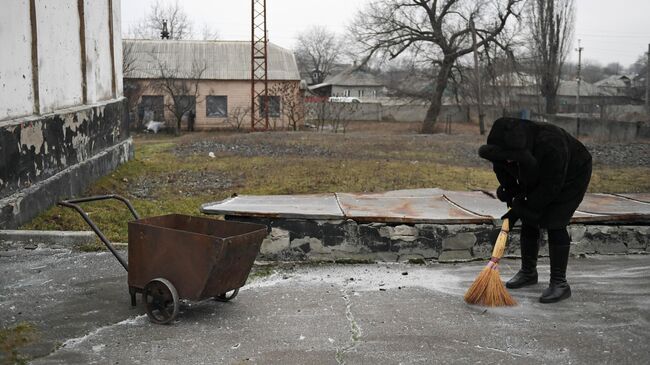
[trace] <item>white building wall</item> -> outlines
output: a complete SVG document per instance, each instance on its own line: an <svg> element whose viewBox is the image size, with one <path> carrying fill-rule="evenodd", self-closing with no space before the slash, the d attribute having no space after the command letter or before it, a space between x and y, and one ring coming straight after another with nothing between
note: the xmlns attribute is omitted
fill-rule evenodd
<svg viewBox="0 0 650 365"><path fill-rule="evenodd" d="M94 103L100 101L112 99L112 66L110 42L109 15L109 7L108 0L84 0L85 26L85 32L87 87L87 103Z"/></svg>
<svg viewBox="0 0 650 365"><path fill-rule="evenodd" d="M85 102L89 105L120 98L122 94L122 50L120 16L120 0L34 0L34 13L30 13L30 0L0 0L2 7L0 11L0 95L0 121L54 112L69 107L81 106ZM83 6L85 38L82 43L79 14L79 4ZM113 26L113 51L115 56L111 58L111 11L111 5ZM32 85L36 68L38 90ZM86 57L82 63L82 47L85 43ZM36 38L32 39L32 26L36 26ZM38 58L32 59L33 44ZM86 81L84 94L84 76Z"/></svg>
<svg viewBox="0 0 650 365"><path fill-rule="evenodd" d="M122 32L121 25L121 2L118 0L112 0L113 12L113 37L115 60L114 58L115 68L116 95L119 96L123 95L123 57L122 40L121 36Z"/></svg>
<svg viewBox="0 0 650 365"><path fill-rule="evenodd" d="M29 7L29 0L14 0L3 2L0 14L0 44L3 48L0 52L0 120L16 116L22 116L32 114L34 107L34 99L32 83L31 40L31 27Z"/></svg>
<svg viewBox="0 0 650 365"><path fill-rule="evenodd" d="M37 0L36 4L38 43L38 59L40 110L42 114L49 113L55 110L82 104L82 91L81 52L77 0Z"/></svg>

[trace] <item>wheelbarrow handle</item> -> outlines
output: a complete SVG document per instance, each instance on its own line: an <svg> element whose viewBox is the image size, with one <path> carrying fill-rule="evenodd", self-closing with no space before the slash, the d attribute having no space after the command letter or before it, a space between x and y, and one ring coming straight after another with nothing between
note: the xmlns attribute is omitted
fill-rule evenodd
<svg viewBox="0 0 650 365"><path fill-rule="evenodd" d="M136 220L141 218L130 202L125 198L119 195L113 194L108 195L104 195L92 196L83 198L73 199L61 201L59 204L65 206L64 202L65 203L75 204L87 202L98 201L102 200L115 199L123 202L127 207Z"/></svg>
<svg viewBox="0 0 650 365"><path fill-rule="evenodd" d="M59 202L58 205L70 208L76 210L111 252L128 273L128 263L117 251L112 244L99 228L78 203L90 202L102 200L115 199L123 202L128 208L135 219L139 219L139 216L129 201L125 198L118 195L110 194L112 195L102 195L76 199L66 200Z"/></svg>

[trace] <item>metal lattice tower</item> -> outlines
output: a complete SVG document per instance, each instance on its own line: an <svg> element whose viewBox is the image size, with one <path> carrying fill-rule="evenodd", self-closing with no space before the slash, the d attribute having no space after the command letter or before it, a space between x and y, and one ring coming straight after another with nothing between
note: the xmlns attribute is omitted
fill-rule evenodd
<svg viewBox="0 0 650 365"><path fill-rule="evenodd" d="M266 0L252 0L252 29L251 56L251 130L267 130L269 126L268 72L267 74L268 59L267 56L268 45L266 21Z"/></svg>

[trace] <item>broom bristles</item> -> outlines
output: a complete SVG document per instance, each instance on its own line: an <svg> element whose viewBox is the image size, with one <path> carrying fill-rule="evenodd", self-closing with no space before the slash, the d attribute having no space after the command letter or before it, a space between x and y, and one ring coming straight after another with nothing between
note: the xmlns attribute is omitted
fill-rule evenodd
<svg viewBox="0 0 650 365"><path fill-rule="evenodd" d="M481 272L467 291L464 298L467 303L472 304L476 304L493 307L496 306L512 306L517 304L505 287L500 278L498 267L498 263L504 253L509 230L509 224L508 219L505 219L498 237L492 252L492 257L486 266Z"/></svg>

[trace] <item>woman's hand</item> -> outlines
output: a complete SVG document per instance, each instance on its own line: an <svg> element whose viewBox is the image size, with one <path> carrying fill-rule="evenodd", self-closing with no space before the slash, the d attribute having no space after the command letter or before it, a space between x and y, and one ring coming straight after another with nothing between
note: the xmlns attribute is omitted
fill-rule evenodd
<svg viewBox="0 0 650 365"><path fill-rule="evenodd" d="M509 207L512 205L512 201L514 197L514 194L506 189L503 185L501 185L497 188L496 192L497 198L501 201L506 203Z"/></svg>

